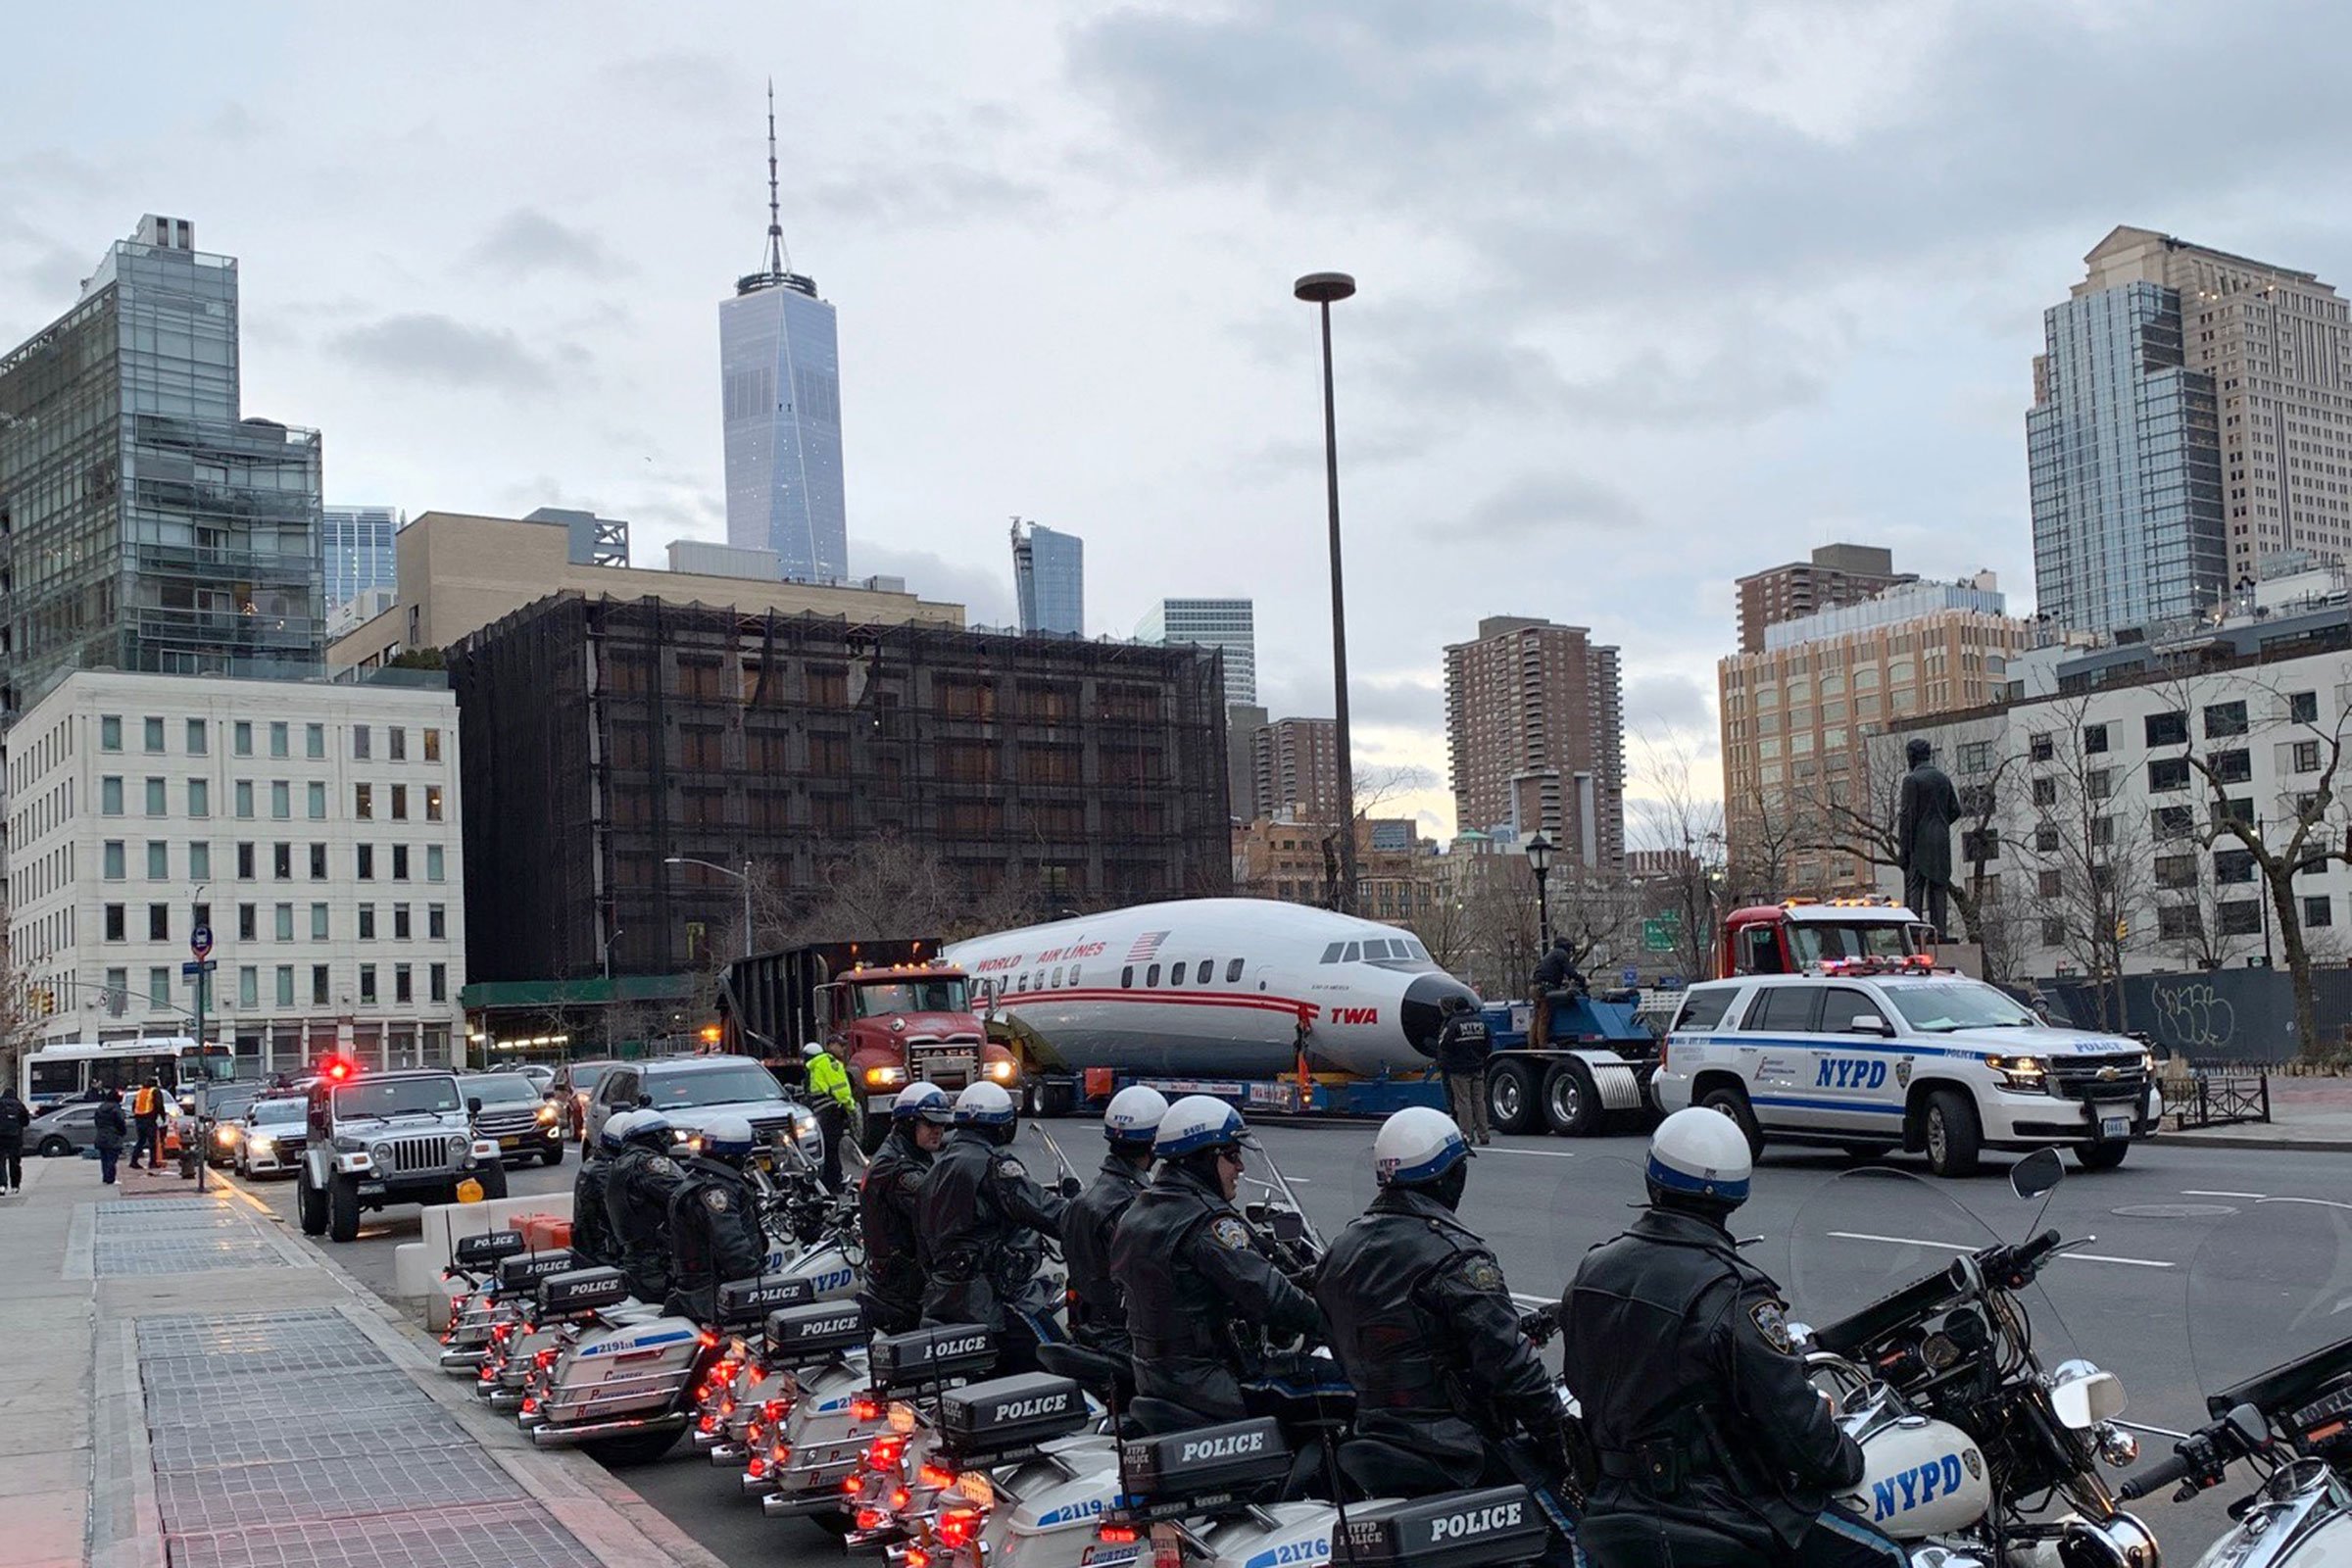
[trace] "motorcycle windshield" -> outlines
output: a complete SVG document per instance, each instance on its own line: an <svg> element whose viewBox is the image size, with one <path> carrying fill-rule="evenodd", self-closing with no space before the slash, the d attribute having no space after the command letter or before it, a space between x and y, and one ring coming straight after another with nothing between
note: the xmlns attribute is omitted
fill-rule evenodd
<svg viewBox="0 0 2352 1568"><path fill-rule="evenodd" d="M1788 1286L1794 1317L1833 1340L1839 1327L1856 1330L1858 1316L1883 1304L1893 1314L1893 1299L1908 1293L1917 1311L1957 1300L1959 1291L1932 1286L1963 1258L2000 1244L2024 1242L2040 1210L2039 1200L2020 1200L2005 1188L1986 1185L1982 1198L1991 1207L1999 1230L1943 1188L1902 1170L1869 1167L1842 1173L1820 1188L1800 1208L1790 1230ZM2059 1309L2037 1283L2017 1294L2029 1314L2034 1346L2046 1365L2075 1353ZM1833 1346L1849 1354L1854 1345Z"/></svg>
<svg viewBox="0 0 2352 1568"><path fill-rule="evenodd" d="M2213 1226L2191 1263L2187 1288L2190 1351L2199 1384L2210 1400L2261 1375L2291 1366L2328 1348L2352 1342L2352 1203L2313 1199L2278 1198L2257 1201Z"/></svg>

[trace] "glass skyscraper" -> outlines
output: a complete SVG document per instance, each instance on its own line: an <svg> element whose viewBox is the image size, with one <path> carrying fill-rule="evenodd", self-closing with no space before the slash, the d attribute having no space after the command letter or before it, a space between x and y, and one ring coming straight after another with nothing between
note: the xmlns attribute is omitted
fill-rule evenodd
<svg viewBox="0 0 2352 1568"><path fill-rule="evenodd" d="M1174 645L1191 644L1219 648L1224 654L1224 694L1228 705L1253 705L1256 701L1253 600L1244 599L1165 599L1143 618L1137 629L1137 640Z"/></svg>
<svg viewBox="0 0 2352 1568"><path fill-rule="evenodd" d="M0 723L26 709L60 674L76 667L242 675L289 675L318 668L322 639L319 435L241 414L236 261L196 251L187 220L147 216L132 238L113 245L72 310L0 359Z"/></svg>
<svg viewBox="0 0 2352 1568"><path fill-rule="evenodd" d="M1079 536L1016 519L1012 525L1011 540L1020 628L1025 633L1051 633L1076 636L1084 634L1084 583L1083 541Z"/></svg>
<svg viewBox="0 0 2352 1568"><path fill-rule="evenodd" d="M2144 278L2077 291L2072 299L2045 312L2045 351L2035 362L2035 402L2027 418L2037 609L2063 628L2100 632L2145 626L2196 614L2226 590L2227 566L2220 436L2214 378L2186 365L2179 291Z"/></svg>
<svg viewBox="0 0 2352 1568"><path fill-rule="evenodd" d="M740 281L738 295L720 306L728 544L773 551L785 579L826 582L848 578L836 313L806 276L779 270L755 274Z"/></svg>
<svg viewBox="0 0 2352 1568"><path fill-rule="evenodd" d="M324 507L321 526L324 604L329 612L373 588L393 588L397 583L393 537L405 519L400 512L389 507Z"/></svg>

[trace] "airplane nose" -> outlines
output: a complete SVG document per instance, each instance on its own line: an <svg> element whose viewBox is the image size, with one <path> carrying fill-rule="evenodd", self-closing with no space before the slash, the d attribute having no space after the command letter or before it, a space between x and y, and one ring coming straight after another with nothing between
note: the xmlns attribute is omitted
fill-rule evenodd
<svg viewBox="0 0 2352 1568"><path fill-rule="evenodd" d="M1401 1009L1401 1023L1408 1042L1423 1055L1434 1057L1436 1041L1441 1031L1449 999L1456 996L1466 997L1475 1006L1478 1002L1477 993L1448 975L1425 974L1414 979L1406 991Z"/></svg>

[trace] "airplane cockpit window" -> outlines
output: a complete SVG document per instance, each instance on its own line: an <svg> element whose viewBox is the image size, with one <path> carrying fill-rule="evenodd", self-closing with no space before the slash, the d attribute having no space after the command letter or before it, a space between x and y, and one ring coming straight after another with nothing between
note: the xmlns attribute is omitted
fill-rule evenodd
<svg viewBox="0 0 2352 1568"><path fill-rule="evenodd" d="M1148 967L1145 985L1149 988L1155 988L1160 984L1161 966L1155 963Z"/></svg>
<svg viewBox="0 0 2352 1568"><path fill-rule="evenodd" d="M1227 969L1226 980L1228 984L1237 983L1241 980L1244 966L1244 960L1238 957L1229 961Z"/></svg>
<svg viewBox="0 0 2352 1568"><path fill-rule="evenodd" d="M1408 939L1407 946L1413 957L1421 961L1428 962L1434 961L1422 942L1416 939Z"/></svg>
<svg viewBox="0 0 2352 1568"><path fill-rule="evenodd" d="M1362 944L1352 942L1346 945L1340 962L1355 962L1360 960Z"/></svg>
<svg viewBox="0 0 2352 1568"><path fill-rule="evenodd" d="M1335 963L1341 961L1345 944L1335 942L1328 945L1319 961L1326 964Z"/></svg>

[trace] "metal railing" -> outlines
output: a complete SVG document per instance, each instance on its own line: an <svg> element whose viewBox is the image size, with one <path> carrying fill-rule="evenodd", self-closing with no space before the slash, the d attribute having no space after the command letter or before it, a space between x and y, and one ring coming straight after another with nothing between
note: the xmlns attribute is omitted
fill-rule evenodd
<svg viewBox="0 0 2352 1568"><path fill-rule="evenodd" d="M2191 1094L2183 1101L2167 1103L2167 1114L2178 1131L2253 1122L2269 1123L2273 1119L2267 1071L2241 1063L2218 1063L2201 1066L2191 1063Z"/></svg>

